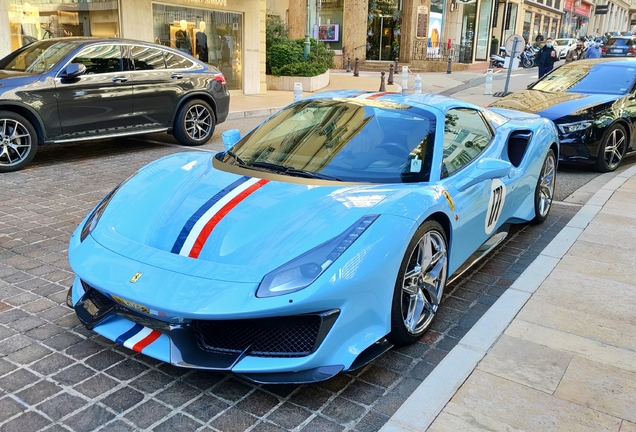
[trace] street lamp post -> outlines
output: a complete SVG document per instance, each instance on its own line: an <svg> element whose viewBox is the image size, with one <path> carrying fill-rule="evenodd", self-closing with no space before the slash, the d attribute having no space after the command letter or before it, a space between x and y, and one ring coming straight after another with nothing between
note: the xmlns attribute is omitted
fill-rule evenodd
<svg viewBox="0 0 636 432"><path fill-rule="evenodd" d="M310 52L310 29L311 31L310 24L310 0L307 0L306 5L306 32L304 46L304 58L306 61L308 57Z"/></svg>

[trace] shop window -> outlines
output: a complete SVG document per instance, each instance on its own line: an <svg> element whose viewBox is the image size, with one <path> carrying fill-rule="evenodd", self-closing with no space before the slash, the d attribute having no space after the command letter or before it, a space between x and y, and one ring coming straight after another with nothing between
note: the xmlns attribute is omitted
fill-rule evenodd
<svg viewBox="0 0 636 432"><path fill-rule="evenodd" d="M134 64L134 70L148 70L165 69L166 67L164 60L164 54L162 50L143 46L134 46L130 48Z"/></svg>
<svg viewBox="0 0 636 432"><path fill-rule="evenodd" d="M217 67L225 76L229 89L242 90L242 55L243 15L239 13L234 13L209 9L197 9L188 7L153 4L153 30L156 43L174 48L203 62ZM187 68L195 66L187 58L166 53L166 64L168 68Z"/></svg>
<svg viewBox="0 0 636 432"><path fill-rule="evenodd" d="M87 75L94 74L114 73L121 72L123 68L121 49L119 45L100 45L90 47L84 50L73 59L72 63L79 63L85 66Z"/></svg>
<svg viewBox="0 0 636 432"><path fill-rule="evenodd" d="M66 0L25 1L21 0L9 0L8 5L8 12L11 41L11 49L14 50L34 41L52 38L70 36L86 36L111 37L119 35L118 6L117 0L95 1L86 0L74 2Z"/></svg>
<svg viewBox="0 0 636 432"><path fill-rule="evenodd" d="M335 50L342 50L343 16L343 6L344 0L322 0L320 15L322 25L318 32L318 36L326 45Z"/></svg>

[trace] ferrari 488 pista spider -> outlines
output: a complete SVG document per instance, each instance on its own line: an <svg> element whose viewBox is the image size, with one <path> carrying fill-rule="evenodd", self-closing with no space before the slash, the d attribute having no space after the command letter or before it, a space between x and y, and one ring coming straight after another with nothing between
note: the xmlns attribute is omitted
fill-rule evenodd
<svg viewBox="0 0 636 432"><path fill-rule="evenodd" d="M67 300L85 327L138 352L182 367L231 371L258 383L316 382L362 366L394 345L416 342L430 326L442 301L445 285L505 238L510 223L543 222L550 210L556 177L559 138L552 122L536 115L498 109L486 110L461 101L434 95L409 95L342 91L318 94L289 105L259 125L224 152L213 154L202 152L177 153L147 165L108 194L83 221L70 239L69 259L76 276Z"/></svg>

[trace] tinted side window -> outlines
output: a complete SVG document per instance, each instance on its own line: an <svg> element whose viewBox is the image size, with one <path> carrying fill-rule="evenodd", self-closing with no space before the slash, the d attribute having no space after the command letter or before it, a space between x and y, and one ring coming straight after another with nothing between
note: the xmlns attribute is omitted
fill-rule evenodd
<svg viewBox="0 0 636 432"><path fill-rule="evenodd" d="M442 178L447 176L460 169L476 158L485 148L492 138L492 133L490 129L486 124L478 111L472 109L459 108L449 110L446 115L444 130L444 144L443 157Z"/></svg>
<svg viewBox="0 0 636 432"><path fill-rule="evenodd" d="M166 65L168 69L179 69L190 68L194 66L194 63L190 60L177 54L169 52L165 52Z"/></svg>
<svg viewBox="0 0 636 432"><path fill-rule="evenodd" d="M91 74L114 73L122 71L123 65L120 45L101 45L99 46L93 46L84 50L73 59L72 63L80 63L85 65L87 70L85 74Z"/></svg>
<svg viewBox="0 0 636 432"><path fill-rule="evenodd" d="M131 53L134 63L134 70L146 70L165 69L164 59L162 50L143 46L133 46L131 49Z"/></svg>

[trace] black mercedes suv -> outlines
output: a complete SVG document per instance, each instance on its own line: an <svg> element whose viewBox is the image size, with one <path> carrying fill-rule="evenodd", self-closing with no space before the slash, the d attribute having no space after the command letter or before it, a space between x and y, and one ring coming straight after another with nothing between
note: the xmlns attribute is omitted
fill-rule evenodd
<svg viewBox="0 0 636 432"><path fill-rule="evenodd" d="M0 60L0 172L16 171L22 168L32 160L39 145L118 137L136 134L171 132L182 145L200 145L206 143L213 134L216 124L223 122L228 114L230 97L223 74L215 68L173 49L155 44L122 39L84 38L45 39L25 46Z"/></svg>

